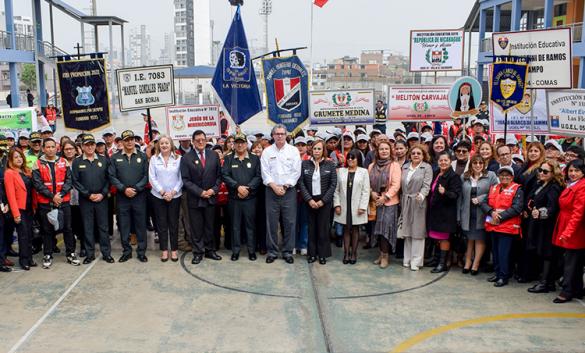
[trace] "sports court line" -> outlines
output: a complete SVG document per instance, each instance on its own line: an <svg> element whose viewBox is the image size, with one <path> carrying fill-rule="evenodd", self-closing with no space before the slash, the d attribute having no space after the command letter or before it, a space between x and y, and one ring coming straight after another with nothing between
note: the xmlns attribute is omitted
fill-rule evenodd
<svg viewBox="0 0 585 353"><path fill-rule="evenodd" d="M439 276L428 282L418 286L394 291L380 293L372 294L360 295L350 296L330 297L327 299L333 300L356 299L385 296L390 295L402 293L423 288L437 282L445 277L450 271L446 271Z"/></svg>
<svg viewBox="0 0 585 353"><path fill-rule="evenodd" d="M12 347L7 353L15 353L32 335L42 324L54 311L57 307L68 295L80 282L87 274L97 263L99 261L93 261L91 265L86 268L85 270L69 287L57 300L44 314Z"/></svg>
<svg viewBox="0 0 585 353"><path fill-rule="evenodd" d="M312 270L312 264L307 264L309 269L309 275L317 308L319 320L326 347L326 353L332 353L333 351L330 338L328 333L327 326L325 322L325 317L322 308L321 302L319 298L319 294L317 288L315 284L315 278L314 274Z"/></svg>
<svg viewBox="0 0 585 353"><path fill-rule="evenodd" d="M546 312L544 313L519 313L490 316L481 317L473 319L454 322L449 324L430 329L422 332L404 341L395 347L392 351L392 353L404 352L409 350L414 346L435 336L454 330L465 327L493 322L521 319L533 319L537 318L541 319L562 318L585 319L585 313L557 312Z"/></svg>
<svg viewBox="0 0 585 353"><path fill-rule="evenodd" d="M200 281L212 286L223 289L242 293L255 295L262 296L283 298L296 299L301 299L301 296L275 294L252 291L243 289L230 287L218 284L199 276L195 274L186 266L185 262L185 258L187 255L186 251L181 257L181 265L185 272L186 272L193 277Z"/></svg>

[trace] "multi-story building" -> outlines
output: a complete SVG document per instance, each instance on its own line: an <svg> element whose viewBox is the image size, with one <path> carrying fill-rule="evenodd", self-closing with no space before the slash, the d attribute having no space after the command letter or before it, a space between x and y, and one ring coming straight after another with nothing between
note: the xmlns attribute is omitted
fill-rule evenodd
<svg viewBox="0 0 585 353"><path fill-rule="evenodd" d="M572 27L573 81L573 87L585 88L585 42L582 34L583 30L584 10L584 0L476 0L464 28L468 31L479 33L479 43L476 76L481 81L488 81L487 67L493 60L492 42L491 33L497 32L531 30L564 26Z"/></svg>
<svg viewBox="0 0 585 353"><path fill-rule="evenodd" d="M145 66L151 64L151 59L150 44L151 40L150 36L147 32L145 25L141 25L139 29L134 28L130 31L129 40L129 48L128 55L129 57L127 61L130 65L134 67L139 66Z"/></svg>
<svg viewBox="0 0 585 353"><path fill-rule="evenodd" d="M173 64L175 61L174 52L175 54L174 46L174 42L173 33L164 33L164 45L160 52L159 58L157 64Z"/></svg>
<svg viewBox="0 0 585 353"><path fill-rule="evenodd" d="M175 65L181 67L200 65L208 65L212 64L211 46L212 48L211 37L210 6L210 0L174 0L174 4L175 16L174 20L175 48L176 54Z"/></svg>

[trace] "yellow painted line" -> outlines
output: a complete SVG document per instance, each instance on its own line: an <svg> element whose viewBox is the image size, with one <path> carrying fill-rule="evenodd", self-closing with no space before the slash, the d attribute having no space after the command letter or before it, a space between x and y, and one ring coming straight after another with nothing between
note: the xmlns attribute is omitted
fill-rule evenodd
<svg viewBox="0 0 585 353"><path fill-rule="evenodd" d="M488 323L493 322L520 319L524 319L543 318L547 319L552 318L564 318L585 319L585 313L570 313L550 312L548 313L526 313L506 314L481 317L473 319L460 321L431 329L420 333L402 342L392 350L392 353L404 352L416 345L435 336L457 329L464 327Z"/></svg>

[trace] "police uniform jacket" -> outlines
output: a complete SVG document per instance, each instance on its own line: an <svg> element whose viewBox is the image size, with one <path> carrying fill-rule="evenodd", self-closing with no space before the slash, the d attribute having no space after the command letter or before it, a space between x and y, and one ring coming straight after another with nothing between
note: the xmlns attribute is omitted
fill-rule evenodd
<svg viewBox="0 0 585 353"><path fill-rule="evenodd" d="M123 150L119 151L112 155L108 169L109 173L109 178L111 183L119 193L123 194L126 188L133 188L138 192L144 191L148 182L148 163L146 155L138 150L136 148L133 153L129 156L125 154Z"/></svg>
<svg viewBox="0 0 585 353"><path fill-rule="evenodd" d="M239 186L249 186L249 193L247 197L243 199L246 200L254 198L262 182L260 160L256 155L248 153L241 161L235 153L225 156L222 171L222 178L228 189L230 198L234 199L243 200L238 196L237 190Z"/></svg>
<svg viewBox="0 0 585 353"><path fill-rule="evenodd" d="M85 155L78 157L73 161L72 166L73 185L76 190L78 190L80 196L85 199L89 199L90 194L102 194L106 198L109 191L109 176L108 172L109 162L105 157L95 154L93 162L87 159Z"/></svg>

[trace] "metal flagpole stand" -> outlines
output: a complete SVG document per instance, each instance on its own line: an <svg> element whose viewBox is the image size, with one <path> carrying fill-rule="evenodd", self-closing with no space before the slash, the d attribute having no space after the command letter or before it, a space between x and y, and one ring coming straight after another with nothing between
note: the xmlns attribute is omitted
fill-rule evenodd
<svg viewBox="0 0 585 353"><path fill-rule="evenodd" d="M536 100L534 98L534 89L530 89L530 100L531 98L530 104L531 102L530 110L530 117L529 115L530 121L530 131L531 141L534 141L534 131L535 125L534 127L535 122L534 121L536 117L534 115L533 108L534 110L534 105L532 102L536 102Z"/></svg>

